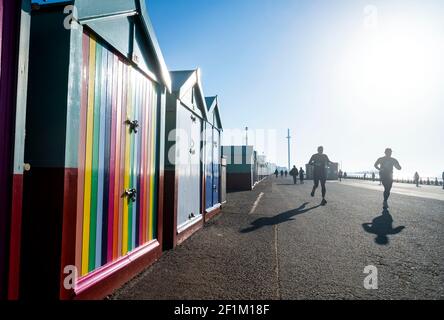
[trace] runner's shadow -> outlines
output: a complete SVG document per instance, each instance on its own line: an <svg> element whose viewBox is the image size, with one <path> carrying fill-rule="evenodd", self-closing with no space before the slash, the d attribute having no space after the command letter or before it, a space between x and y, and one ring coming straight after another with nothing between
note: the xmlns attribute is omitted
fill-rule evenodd
<svg viewBox="0 0 444 320"><path fill-rule="evenodd" d="M251 223L251 226L240 231L242 233L248 233L253 232L263 227L277 225L286 222L294 220L293 217L303 214L320 207L320 205L306 209L306 207L309 203L307 202L298 208L285 212L273 217L263 217L256 220Z"/></svg>
<svg viewBox="0 0 444 320"><path fill-rule="evenodd" d="M388 245L390 241L388 235L395 235L401 233L405 228L405 226L400 226L393 229L393 222L394 222L393 218L388 210L384 210L381 216L376 217L371 223L365 223L362 225L364 230L369 233L376 235L375 242L379 245Z"/></svg>

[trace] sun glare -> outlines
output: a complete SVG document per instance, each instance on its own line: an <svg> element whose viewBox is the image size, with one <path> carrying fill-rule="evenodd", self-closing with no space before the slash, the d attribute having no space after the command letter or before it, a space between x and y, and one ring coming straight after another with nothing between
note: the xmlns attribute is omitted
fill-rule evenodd
<svg viewBox="0 0 444 320"><path fill-rule="evenodd" d="M349 85L352 89L354 97L363 103L370 110L383 110L396 112L401 110L412 111L418 108L427 108L431 99L434 99L444 84L442 59L443 47L443 37L439 35L423 21L412 20L400 21L395 19L387 23L380 23L377 29L361 33L350 47L345 63L345 72Z"/></svg>

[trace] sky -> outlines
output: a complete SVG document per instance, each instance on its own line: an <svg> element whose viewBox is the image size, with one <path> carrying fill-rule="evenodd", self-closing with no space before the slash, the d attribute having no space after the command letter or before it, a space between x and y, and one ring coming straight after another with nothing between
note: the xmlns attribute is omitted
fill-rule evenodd
<svg viewBox="0 0 444 320"><path fill-rule="evenodd" d="M344 171L355 172L371 170L376 159L383 155L385 147L391 147L403 168L399 176L410 177L417 171L424 177L440 177L444 167L444 0L336 0L146 0L151 19L169 70L179 70L201 68L205 95L218 95L224 129L224 144L245 144L245 127L249 128L249 144L254 144L258 152L266 154L269 161L283 166L287 165L287 129L291 129L291 165L303 166L321 144L332 161L339 162Z"/></svg>
<svg viewBox="0 0 444 320"><path fill-rule="evenodd" d="M222 120L226 134L225 143L245 143L244 127L249 126L249 143L254 143L258 151L267 155L269 160L287 166L287 128L291 129L292 164L303 166L319 145L323 145L331 160L341 163L344 170L351 172L371 170L376 159L382 156L386 147L390 147L403 167L402 175L409 178L417 170L423 176L440 177L444 167L444 1L378 0L371 1L349 0L332 1L328 0L147 0L149 13L168 66L171 70L201 68L205 95L219 95ZM237 129L238 139L233 142L230 129ZM266 139L254 139L257 132Z"/></svg>
<svg viewBox="0 0 444 320"><path fill-rule="evenodd" d="M205 95L218 95L224 129L224 144L245 144L245 127L249 128L249 144L254 144L259 153L265 153L270 161L283 166L287 165L287 129L291 129L291 165L303 166L321 144L332 161L340 162L344 171L355 172L371 170L376 159L383 155L385 147L391 147L403 168L399 176L410 177L417 171L424 177L440 177L444 167L444 0L375 0L371 1L351 0L146 0L151 19L169 70L201 69Z"/></svg>

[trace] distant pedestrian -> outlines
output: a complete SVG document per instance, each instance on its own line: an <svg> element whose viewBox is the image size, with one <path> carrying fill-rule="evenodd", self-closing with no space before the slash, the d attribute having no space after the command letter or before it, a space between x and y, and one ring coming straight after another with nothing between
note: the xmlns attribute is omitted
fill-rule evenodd
<svg viewBox="0 0 444 320"><path fill-rule="evenodd" d="M286 169L284 173L286 178L288 177L288 171Z"/></svg>
<svg viewBox="0 0 444 320"><path fill-rule="evenodd" d="M313 155L308 164L314 166L314 184L313 189L310 196L314 197L316 190L319 186L319 182L321 183L322 193L322 200L321 205L326 205L327 203L325 198L326 194L326 182L327 178L326 171L328 165L332 164L327 155L323 153L324 149L321 145L318 149L318 153Z"/></svg>
<svg viewBox="0 0 444 320"><path fill-rule="evenodd" d="M279 172L276 168L274 175L275 173L276 178L278 178L279 174Z"/></svg>
<svg viewBox="0 0 444 320"><path fill-rule="evenodd" d="M282 179L284 175L284 171L282 169L280 172L281 177Z"/></svg>
<svg viewBox="0 0 444 320"><path fill-rule="evenodd" d="M418 186L419 188L419 183L420 177L418 172L417 171L414 175L414 182L417 188Z"/></svg>
<svg viewBox="0 0 444 320"><path fill-rule="evenodd" d="M338 175L340 183L341 181L342 183L343 174L342 170L339 170Z"/></svg>
<svg viewBox="0 0 444 320"><path fill-rule="evenodd" d="M372 174L372 182L375 182L376 178L376 176L374 172Z"/></svg>
<svg viewBox="0 0 444 320"><path fill-rule="evenodd" d="M299 171L299 176L301 185L302 184L304 184L304 178L305 172L302 167L301 167Z"/></svg>
<svg viewBox="0 0 444 320"><path fill-rule="evenodd" d="M291 169L290 174L293 178L293 181L295 185L297 184L297 180L298 176L299 173L297 168L295 167L297 166L295 166Z"/></svg>
<svg viewBox="0 0 444 320"><path fill-rule="evenodd" d="M344 172L343 178L346 179L348 178L348 176L347 172Z"/></svg>
<svg viewBox="0 0 444 320"><path fill-rule="evenodd" d="M381 180L381 182L384 186L384 196L383 209L389 209L388 201L393 184L393 168L400 170L402 169L398 161L394 158L392 158L392 151L389 147L385 151L385 156L378 159L375 163L375 168L379 171L379 175Z"/></svg>

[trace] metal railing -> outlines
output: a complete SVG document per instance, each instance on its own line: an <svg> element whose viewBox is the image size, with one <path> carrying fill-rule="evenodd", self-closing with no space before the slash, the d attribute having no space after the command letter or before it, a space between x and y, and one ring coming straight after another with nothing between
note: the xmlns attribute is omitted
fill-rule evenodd
<svg viewBox="0 0 444 320"><path fill-rule="evenodd" d="M443 185L443 180L436 177L432 178L433 177L428 177L424 178L420 178L418 182L419 185L430 186L438 186L442 187ZM380 182L380 178L377 174L374 179L371 175L369 175L365 176L361 174L349 174L351 175L347 175L347 177L343 177L343 179L348 180L356 180L371 181ZM400 178L394 178L394 182L399 183L411 184L415 185L416 183L412 177L412 179Z"/></svg>

